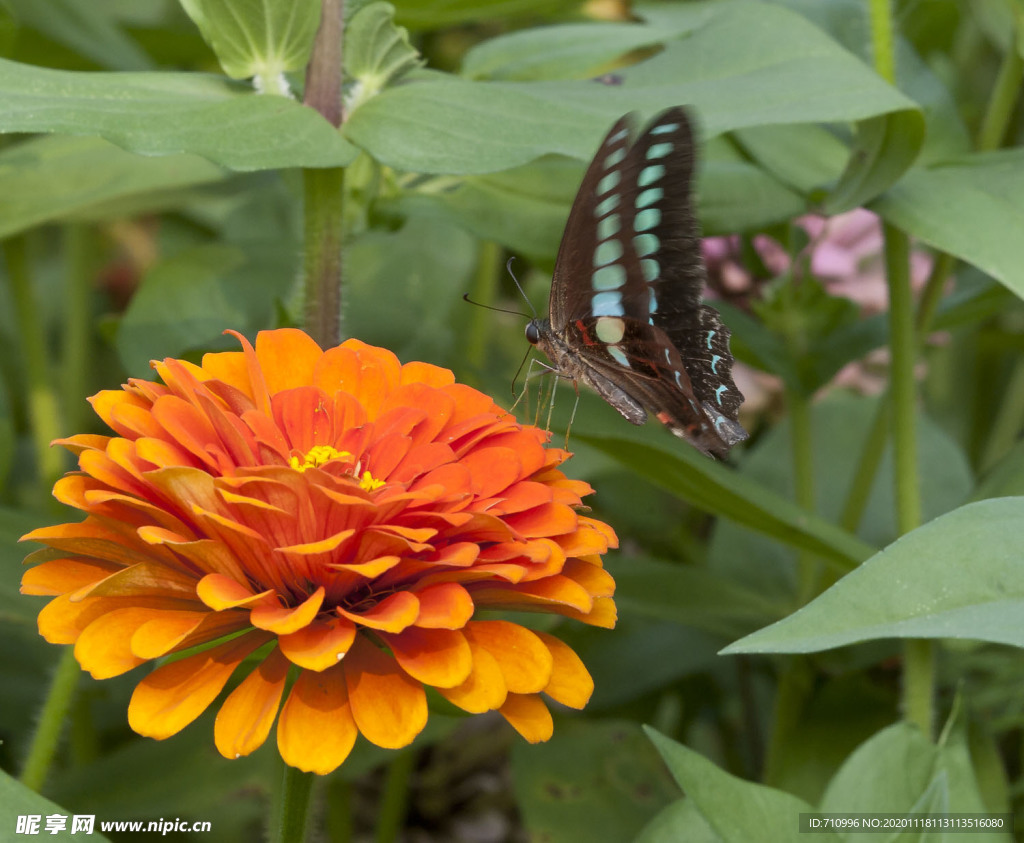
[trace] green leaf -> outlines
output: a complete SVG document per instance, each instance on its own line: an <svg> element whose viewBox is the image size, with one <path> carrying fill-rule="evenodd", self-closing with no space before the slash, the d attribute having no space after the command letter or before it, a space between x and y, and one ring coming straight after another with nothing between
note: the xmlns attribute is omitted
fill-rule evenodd
<svg viewBox="0 0 1024 843"><path fill-rule="evenodd" d="M664 30L643 25L607 22L570 24L521 30L496 37L472 47L463 58L461 74L470 79L545 81L555 79L576 79L594 76L616 59L631 51L661 43L665 37Z"/></svg>
<svg viewBox="0 0 1024 843"><path fill-rule="evenodd" d="M10 55L11 50L15 42L18 25L18 21L15 15L11 4L11 0L0 0L0 57L4 57Z"/></svg>
<svg viewBox="0 0 1024 843"><path fill-rule="evenodd" d="M858 125L857 138L846 169L824 205L826 215L835 215L862 206L886 190L906 172L920 153L925 135L925 121L922 113L915 110L906 110L878 116L864 121Z"/></svg>
<svg viewBox="0 0 1024 843"><path fill-rule="evenodd" d="M635 109L645 115L685 102L694 106L706 137L749 126L826 121L859 121L885 114L917 110L912 102L884 83L860 61L798 15L765 3L739 2L659 6L659 24L672 39L656 57L618 71L622 85L602 85L589 81L531 82L474 82L434 72L411 75L406 84L389 88L350 113L345 135L383 163L401 170L430 173L476 174L514 167L551 152L587 159L603 132L622 114Z"/></svg>
<svg viewBox="0 0 1024 843"><path fill-rule="evenodd" d="M1024 584L1020 576L1020 525L1024 516L1024 497L987 500L963 506L901 537L796 613L725 648L724 653L784 652L813 652L879 638L961 638L1024 646L1024 626L1019 622L1024 605Z"/></svg>
<svg viewBox="0 0 1024 843"><path fill-rule="evenodd" d="M62 807L23 785L4 771L0 769L0 802L5 808L4 821L8 830L9 839L17 839L23 835L27 838L32 834L50 836L46 829L46 817L65 817L64 831L60 832L61 837L71 837L72 817L81 812ZM34 815L38 818L38 826L35 832L24 831L15 833L16 816ZM110 843L110 839L100 833L98 822L87 836L90 841L101 843ZM78 830L77 835L84 835L83 830Z"/></svg>
<svg viewBox="0 0 1024 843"><path fill-rule="evenodd" d="M633 843L678 843L681 839L691 843L721 843L722 839L707 822L700 813L693 800L684 798L672 803L662 810L642 831Z"/></svg>
<svg viewBox="0 0 1024 843"><path fill-rule="evenodd" d="M1024 298L1024 238L1006 236L1007 231L1024 230L1024 148L968 156L941 166L914 169L872 205L872 209L913 236L942 251L948 252L978 267L998 280L1020 297Z"/></svg>
<svg viewBox="0 0 1024 843"><path fill-rule="evenodd" d="M77 0L8 0L14 9L18 20L23 27L31 27L56 42L64 45L100 66L114 70L147 70L153 67L153 61L139 45L122 30L112 13L99 2L82 3Z"/></svg>
<svg viewBox="0 0 1024 843"><path fill-rule="evenodd" d="M934 803L938 800L942 809L950 812L977 813L993 810L985 805L980 794L965 734L965 725L958 720L938 744L933 744L914 727L905 723L894 724L874 735L853 752L830 782L819 809L826 812L924 813L935 810ZM978 832L986 842L1006 840L1005 834ZM998 810L1007 811L1005 805Z"/></svg>
<svg viewBox="0 0 1024 843"><path fill-rule="evenodd" d="M394 8L390 3L373 2L359 10L348 23L345 35L345 48L344 61L347 74L355 83L346 98L346 107L350 110L357 108L362 101L376 95L382 89L422 63L419 53L410 45L407 30L394 24Z"/></svg>
<svg viewBox="0 0 1024 843"><path fill-rule="evenodd" d="M398 5L399 23L418 29L428 29L467 23L474 23L499 18L547 14L552 15L579 5L579 0L402 0Z"/></svg>
<svg viewBox="0 0 1024 843"><path fill-rule="evenodd" d="M593 722L575 720L556 723L554 736L549 742L533 745L517 742L512 751L512 767L518 804L531 839L628 841L632 839L652 815L672 800L674 788L660 761L636 724L617 721Z"/></svg>
<svg viewBox="0 0 1024 843"><path fill-rule="evenodd" d="M182 73L93 73L52 70L0 60L0 132L50 132L77 135L98 135L130 151L152 156L190 152L232 169L249 170L288 167L331 167L347 165L355 156L355 151L319 113L287 98L262 96L246 91L245 87L214 76Z"/></svg>
<svg viewBox="0 0 1024 843"><path fill-rule="evenodd" d="M631 428L624 423L616 436L588 434L585 422L578 422L572 434L628 466L636 473L707 512L724 517L790 545L810 551L844 568L851 568L872 553L871 546L755 482L706 457L651 425L647 429Z"/></svg>
<svg viewBox="0 0 1024 843"><path fill-rule="evenodd" d="M747 843L754 840L791 840L797 837L799 813L812 813L813 807L791 794L759 784L745 781L729 774L701 755L668 738L648 725L643 728L659 752L688 799L693 802L704 819L725 843ZM831 831L814 834L815 839L835 843L840 843L843 838ZM682 833L675 839L689 839Z"/></svg>
<svg viewBox="0 0 1024 843"><path fill-rule="evenodd" d="M180 0L182 6L200 30L205 40L210 44L226 74L235 79L258 78L265 90L276 90L279 84L276 80L285 72L303 70L308 62L316 32L320 22L320 0L193 0Z"/></svg>
<svg viewBox="0 0 1024 843"><path fill-rule="evenodd" d="M0 238L44 223L84 214L109 202L124 198L218 181L225 177L225 172L204 158L190 155L169 155L158 158L144 157L127 152L100 138L52 136L31 139L5 148L0 153L0 193L5 199L0 205Z"/></svg>
<svg viewBox="0 0 1024 843"><path fill-rule="evenodd" d="M798 124L794 125L766 125L736 130L732 135L744 152L782 182L805 194L838 180L849 156L849 150L835 134L818 125Z"/></svg>
<svg viewBox="0 0 1024 843"><path fill-rule="evenodd" d="M812 461L814 469L815 513L829 521L836 523L842 514L858 467L856 456L861 454L879 409L879 400L834 392L811 405ZM766 534L755 535L735 522L718 522L713 536L708 560L717 573L768 595L777 594L791 600L795 593L794 555ZM962 449L932 420L920 414L917 426L919 479L925 519L945 514L963 502L972 487L972 476ZM792 427L786 418L763 433L744 459L739 469L749 480L787 499L794 498ZM857 531L860 538L878 549L898 538L894 500L892 454L889 447L879 465Z"/></svg>
<svg viewBox="0 0 1024 843"><path fill-rule="evenodd" d="M739 583L733 582L703 568L640 558L619 559L612 556L605 565L616 581L616 601L620 614L651 619L664 620L731 637L740 629L753 627L783 614L787 606Z"/></svg>

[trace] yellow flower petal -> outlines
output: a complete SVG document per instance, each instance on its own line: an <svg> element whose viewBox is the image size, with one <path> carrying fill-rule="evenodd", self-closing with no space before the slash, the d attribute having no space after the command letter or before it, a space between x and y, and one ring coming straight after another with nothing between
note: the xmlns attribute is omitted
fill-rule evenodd
<svg viewBox="0 0 1024 843"><path fill-rule="evenodd" d="M284 689L290 663L276 648L226 698L215 720L214 735L217 749L225 758L235 758L247 755L259 748L265 741L276 717Z"/></svg>
<svg viewBox="0 0 1024 843"><path fill-rule="evenodd" d="M342 665L337 665L322 672L305 671L300 674L281 711L277 732L277 743L280 754L285 763L302 771L325 775L337 768L349 755L358 733L351 709Z"/></svg>
<svg viewBox="0 0 1024 843"><path fill-rule="evenodd" d="M344 669L352 715L361 733L372 743L383 748L397 749L407 746L422 730L427 721L427 709L426 696L421 684L408 676L392 658L359 635L340 666Z"/></svg>

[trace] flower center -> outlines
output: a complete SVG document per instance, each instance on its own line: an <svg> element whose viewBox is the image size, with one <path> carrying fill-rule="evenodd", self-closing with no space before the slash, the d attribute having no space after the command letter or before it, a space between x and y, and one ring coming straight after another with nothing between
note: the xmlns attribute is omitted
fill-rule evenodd
<svg viewBox="0 0 1024 843"><path fill-rule="evenodd" d="M333 460L343 460L352 458L352 454L346 451L339 451L331 446L323 445L317 445L310 449L300 461L300 457L294 455L290 459L290 464L293 469L303 472L312 467L320 467Z"/></svg>
<svg viewBox="0 0 1024 843"><path fill-rule="evenodd" d="M304 472L310 468L323 466L334 460L351 461L353 456L350 452L338 450L329 445L318 445L313 447L302 457L292 456L289 461L291 467L300 472ZM376 478L368 471L364 471L358 482L361 488L367 491L372 491L385 485L384 481ZM356 464L351 471L352 476L358 478L360 465Z"/></svg>

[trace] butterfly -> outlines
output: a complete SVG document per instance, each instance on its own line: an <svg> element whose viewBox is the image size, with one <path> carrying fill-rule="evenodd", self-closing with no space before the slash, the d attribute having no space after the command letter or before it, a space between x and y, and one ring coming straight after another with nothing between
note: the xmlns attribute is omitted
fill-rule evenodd
<svg viewBox="0 0 1024 843"><path fill-rule="evenodd" d="M743 396L732 381L728 331L715 310L700 301L706 277L699 230L692 210L691 191L695 160L693 133L685 109L676 106L657 115L631 145L630 114L613 125L587 169L571 209L556 259L550 295L548 319L533 319L526 327L527 340L546 354L559 376L587 383L632 424L644 424L649 411L675 434L706 454L721 457L748 435L736 418Z"/></svg>

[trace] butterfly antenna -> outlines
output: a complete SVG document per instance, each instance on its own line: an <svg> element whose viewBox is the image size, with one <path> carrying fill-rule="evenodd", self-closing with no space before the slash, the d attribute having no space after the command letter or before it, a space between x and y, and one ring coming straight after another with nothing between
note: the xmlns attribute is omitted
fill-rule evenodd
<svg viewBox="0 0 1024 843"><path fill-rule="evenodd" d="M514 256L509 258L506 264L506 269L523 298L526 302L531 312L534 319L539 318L536 310L529 299L523 287L513 272L512 268L515 258Z"/></svg>
<svg viewBox="0 0 1024 843"><path fill-rule="evenodd" d="M468 293L464 293L462 297L464 301L473 305L494 311L518 316L527 319L531 318L530 314L522 313L523 312L498 307L482 303L471 299Z"/></svg>

